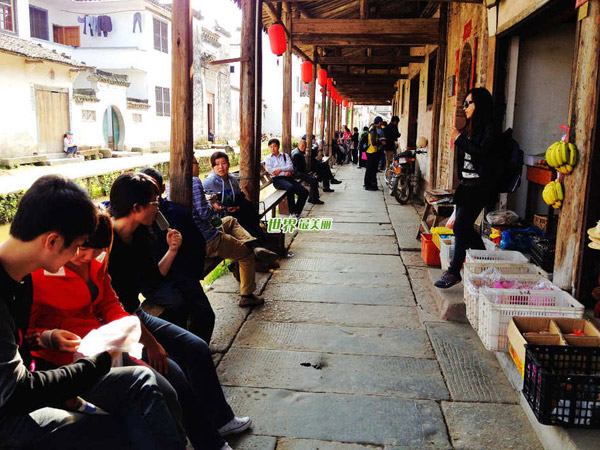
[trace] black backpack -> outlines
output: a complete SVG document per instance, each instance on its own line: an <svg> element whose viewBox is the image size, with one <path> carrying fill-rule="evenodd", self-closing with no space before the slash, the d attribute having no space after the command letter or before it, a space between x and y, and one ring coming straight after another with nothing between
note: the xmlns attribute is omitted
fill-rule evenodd
<svg viewBox="0 0 600 450"><path fill-rule="evenodd" d="M513 193L520 186L524 161L524 153L517 142L512 136L513 130L510 128L500 135L496 149L495 155L496 169L496 192L501 193Z"/></svg>
<svg viewBox="0 0 600 450"><path fill-rule="evenodd" d="M361 150L359 151L366 152L369 147L368 138L368 134L370 133L366 132L368 133L364 133L360 140L359 144L359 148Z"/></svg>

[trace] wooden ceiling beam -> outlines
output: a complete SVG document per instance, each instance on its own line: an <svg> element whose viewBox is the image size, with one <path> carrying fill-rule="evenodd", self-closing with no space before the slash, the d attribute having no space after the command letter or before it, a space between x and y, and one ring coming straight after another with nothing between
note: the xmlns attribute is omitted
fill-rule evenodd
<svg viewBox="0 0 600 450"><path fill-rule="evenodd" d="M437 3L461 3L482 4L484 0L429 0ZM291 3L327 3L332 0L292 0ZM364 7L367 12L369 9L369 0L360 0L360 4L361 14ZM291 0L265 0L265 3L281 3L288 2ZM403 0L409 2L415 2L422 1L424 0Z"/></svg>
<svg viewBox="0 0 600 450"><path fill-rule="evenodd" d="M319 63L324 64L347 66L399 66L412 63L425 63L425 56L403 56L397 57L391 56L353 57L349 56L331 57L323 56L325 57L319 57Z"/></svg>
<svg viewBox="0 0 600 450"><path fill-rule="evenodd" d="M362 36L332 35L328 36L312 35L298 35L294 34L294 41L300 45L320 45L326 47L343 47L348 48L355 47L359 48L368 46L377 47L403 46L416 47L414 46L437 45L439 41L439 35L425 37L421 36L392 35L382 36Z"/></svg>
<svg viewBox="0 0 600 450"><path fill-rule="evenodd" d="M293 33L300 35L318 35L324 37L331 35L360 36L379 36L381 37L389 35L402 36L411 36L415 35L427 37L439 33L439 24L437 19L413 18L405 19L402 19L299 19L294 22Z"/></svg>
<svg viewBox="0 0 600 450"><path fill-rule="evenodd" d="M369 19L370 13L370 4L369 0L359 0L360 6L359 4L360 12L360 18L364 20L365 19Z"/></svg>

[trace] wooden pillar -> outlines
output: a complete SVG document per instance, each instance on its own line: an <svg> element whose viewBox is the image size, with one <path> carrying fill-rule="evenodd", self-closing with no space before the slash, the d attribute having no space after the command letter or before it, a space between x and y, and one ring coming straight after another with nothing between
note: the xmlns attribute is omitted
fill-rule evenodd
<svg viewBox="0 0 600 450"><path fill-rule="evenodd" d="M242 18L241 53L240 96L240 184L250 201L256 204L259 198L259 178L260 172L258 168L257 151L257 140L258 142L258 154L260 154L260 140L256 135L257 129L256 125L257 105L262 102L257 97L257 83L261 67L257 67L257 29L260 23L257 8L257 2L259 6L263 1L249 0L241 0Z"/></svg>
<svg viewBox="0 0 600 450"><path fill-rule="evenodd" d="M316 98L317 72L317 51L315 47L313 54L313 67L312 80L310 84L310 96L308 113L307 122L307 128L306 137L307 141L306 160L307 167L310 171L311 163L312 136L314 132L315 102Z"/></svg>
<svg viewBox="0 0 600 450"><path fill-rule="evenodd" d="M320 131L319 136L323 146L323 151L325 151L325 144L323 140L324 140L325 134L325 128L326 114L327 106L326 85L323 89L323 91L321 101L321 118Z"/></svg>
<svg viewBox="0 0 600 450"><path fill-rule="evenodd" d="M579 160L572 173L564 178L565 199L560 213L557 234L554 275L553 281L562 288L574 290L574 295L578 297L589 293L577 292L576 288L584 271L582 265L584 251L588 241L586 228L591 227L598 218L587 218L587 202L590 190L592 149L596 147L600 138L598 131L595 126L598 120L599 109L600 81L599 73L600 65L600 2L589 2L588 16L578 22L575 43L569 114L570 139L577 147L579 154Z"/></svg>
<svg viewBox="0 0 600 450"><path fill-rule="evenodd" d="M287 37L287 46L283 58L283 98L282 121L282 151L288 154L291 154L291 140L292 106L292 50L293 42L291 34L292 32L292 15L291 4L287 2L283 4L282 23L290 33Z"/></svg>
<svg viewBox="0 0 600 450"><path fill-rule="evenodd" d="M327 97L327 112L326 114L327 120L326 139L324 149L326 155L331 157L331 149L332 133L333 103L331 97Z"/></svg>
<svg viewBox="0 0 600 450"><path fill-rule="evenodd" d="M170 197L173 201L188 207L192 206L193 135L193 52L192 17L190 0L174 0L172 6L172 70L171 111L170 173Z"/></svg>
<svg viewBox="0 0 600 450"><path fill-rule="evenodd" d="M442 101L444 85L447 47L447 30L448 4L442 4L440 7L439 30L439 43L437 53L433 104L432 115L432 123L431 144L429 147L429 171L428 175L429 185L431 189L437 188L437 176L438 154L442 151L439 147L440 138L439 140Z"/></svg>

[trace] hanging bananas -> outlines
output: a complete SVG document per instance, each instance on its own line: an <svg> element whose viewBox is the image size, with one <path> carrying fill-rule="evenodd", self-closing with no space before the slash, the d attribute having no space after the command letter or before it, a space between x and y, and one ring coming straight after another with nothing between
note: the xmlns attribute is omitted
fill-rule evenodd
<svg viewBox="0 0 600 450"><path fill-rule="evenodd" d="M545 156L546 162L550 167L554 168L559 172L565 174L571 173L578 160L578 152L575 144L559 141L552 144L546 151Z"/></svg>
<svg viewBox="0 0 600 450"><path fill-rule="evenodd" d="M560 181L554 180L547 184L544 188L542 195L544 200L546 204L551 205L555 210L561 207L564 200L564 190L562 185Z"/></svg>

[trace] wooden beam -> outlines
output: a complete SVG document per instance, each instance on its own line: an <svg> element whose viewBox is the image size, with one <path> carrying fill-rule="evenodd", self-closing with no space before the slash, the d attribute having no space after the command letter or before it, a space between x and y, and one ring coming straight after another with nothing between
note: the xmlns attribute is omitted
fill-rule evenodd
<svg viewBox="0 0 600 450"><path fill-rule="evenodd" d="M436 3L461 3L482 4L484 0L429 0ZM360 4L361 18L364 11L368 11L369 7L369 0L360 0ZM329 0L293 0L293 3L327 3ZM283 3L289 0L266 0L270 3ZM421 2L424 0L403 0L409 2ZM363 4L365 5L363 8Z"/></svg>
<svg viewBox="0 0 600 450"><path fill-rule="evenodd" d="M256 205L259 201L259 179L260 171L256 171L256 115L257 111L256 104L261 100L256 98L257 72L257 66L256 62L257 50L256 27L259 22L255 0L241 0L242 18L241 51L241 56L248 60L241 63L240 82L240 184L248 199Z"/></svg>
<svg viewBox="0 0 600 450"><path fill-rule="evenodd" d="M172 6L172 44L171 71L172 75L171 108L170 177L170 196L173 201L190 208L192 204L192 195L193 147L193 42L192 13L190 0L174 0Z"/></svg>
<svg viewBox="0 0 600 450"><path fill-rule="evenodd" d="M286 51L283 57L283 96L282 119L282 151L291 155L291 143L292 101L292 57L293 33L288 37ZM282 20L285 27L291 30L292 26L292 10L290 2L285 2L283 6Z"/></svg>
<svg viewBox="0 0 600 450"><path fill-rule="evenodd" d="M376 57L378 56L371 57L365 56L361 57L347 56L342 56L338 57L334 56L325 56L318 58L319 63L325 65L325 64L347 66L398 66L413 63L422 63L425 61L425 57L421 56L384 56Z"/></svg>
<svg viewBox="0 0 600 450"><path fill-rule="evenodd" d="M239 57L238 58L234 58L218 60L214 60L209 63L211 65L222 65L232 63L241 62L245 62L249 61L245 58Z"/></svg>
<svg viewBox="0 0 600 450"><path fill-rule="evenodd" d="M263 110L262 105L262 83L263 79L262 72L262 46L263 26L261 14L263 0L256 0L256 16L254 37L255 41L255 87L254 110L254 134L253 132L254 145L252 159L249 165L250 169L248 175L248 184L252 186L250 189L252 196L247 197L254 205L258 205L260 198L260 188L261 182L260 178L262 154L262 115Z"/></svg>
<svg viewBox="0 0 600 450"><path fill-rule="evenodd" d="M364 20L365 19L369 19L370 11L370 4L369 0L359 0L360 6L360 18Z"/></svg>
<svg viewBox="0 0 600 450"><path fill-rule="evenodd" d="M437 50L437 55L434 90L434 95L432 109L431 144L429 147L429 184L431 189L437 188L437 173L438 155L441 151L439 147L440 138L439 140L442 102L444 88L447 44L448 4L440 5L439 31L440 37L440 43Z"/></svg>
<svg viewBox="0 0 600 450"><path fill-rule="evenodd" d="M307 167L310 171L311 164L311 160L312 136L314 133L314 119L316 94L317 76L317 65L313 64L312 80L310 84L309 103L307 122L306 141L307 139L306 160ZM314 59L316 59L317 53L316 47L314 50L313 48Z"/></svg>
<svg viewBox="0 0 600 450"><path fill-rule="evenodd" d="M357 36L379 36L381 37L390 35L407 37L414 36L437 37L438 31L438 19L412 18L410 19L298 19L294 22L294 35L302 36L307 35L318 35L323 38L332 35ZM327 39L323 39L323 43L327 43Z"/></svg>
<svg viewBox="0 0 600 450"><path fill-rule="evenodd" d="M434 35L428 34L417 34L407 35L401 32L401 34L381 36L370 35L329 35L325 36L313 34L307 35L294 35L294 42L298 45L305 45L309 46L320 45L327 47L340 47L349 48L353 47L360 48L369 46L376 47L405 46L416 47L414 46L437 45L438 41L437 33ZM426 21L431 19L422 19Z"/></svg>
<svg viewBox="0 0 600 450"><path fill-rule="evenodd" d="M408 75L379 75L337 74L331 74L332 78L341 85L344 86L348 84L355 84L367 82L368 83L389 83L394 84L400 79L408 79Z"/></svg>

